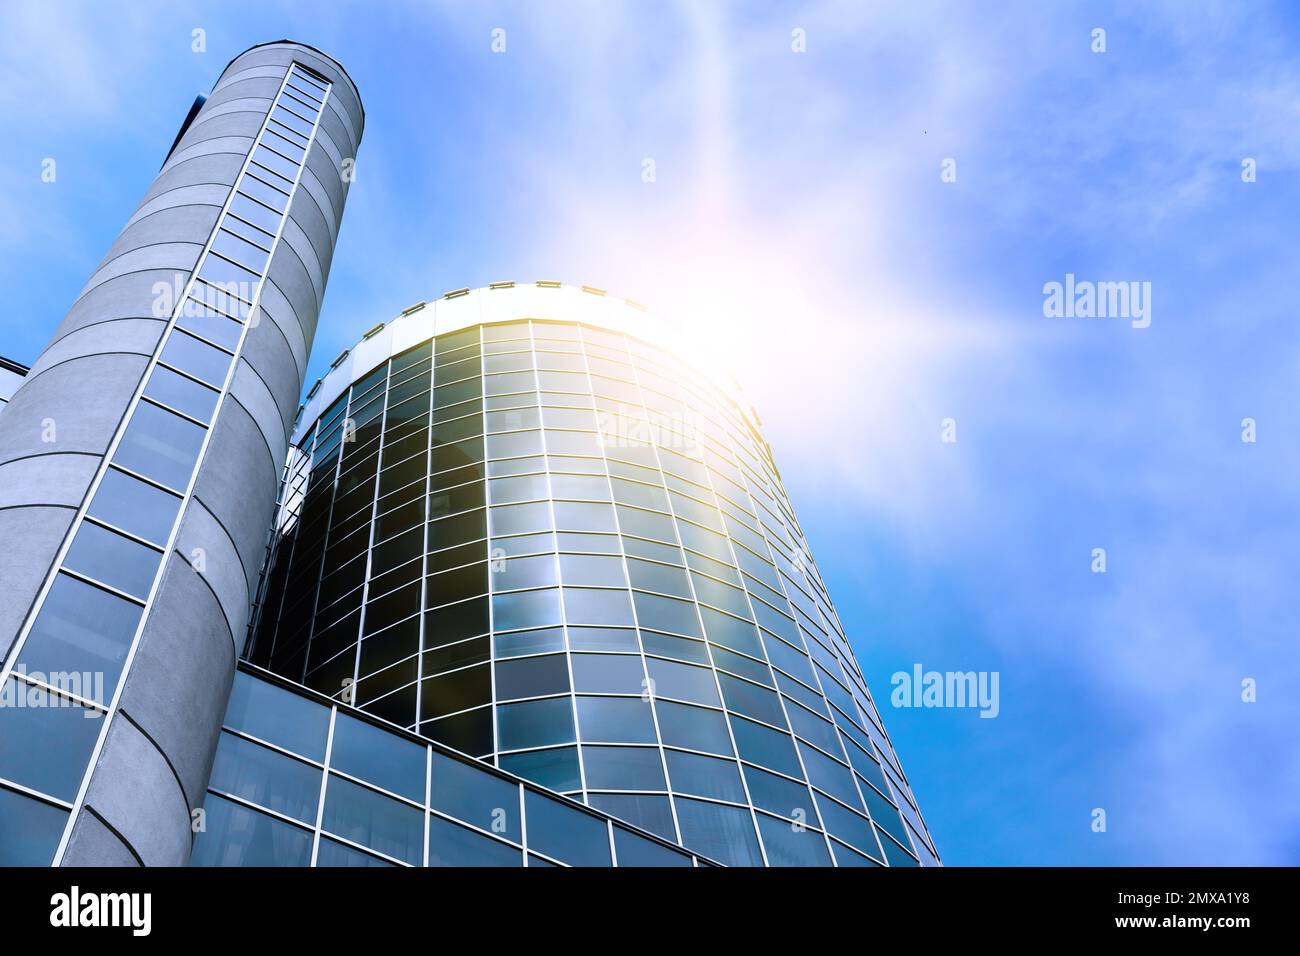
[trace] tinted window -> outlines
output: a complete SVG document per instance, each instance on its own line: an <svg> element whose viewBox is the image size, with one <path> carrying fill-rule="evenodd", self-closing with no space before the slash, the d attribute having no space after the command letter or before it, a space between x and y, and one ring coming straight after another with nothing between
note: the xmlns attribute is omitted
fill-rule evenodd
<svg viewBox="0 0 1300 956"><path fill-rule="evenodd" d="M567 692L569 688L568 660L565 654L497 662L495 667L497 700L503 700L542 696Z"/></svg>
<svg viewBox="0 0 1300 956"><path fill-rule="evenodd" d="M665 752L669 775L675 792L683 793L746 804L745 792L741 780L738 766L734 761L669 750Z"/></svg>
<svg viewBox="0 0 1300 956"><path fill-rule="evenodd" d="M756 814L769 866L830 866L831 862L825 839L820 832L795 825L788 821L775 819L762 814Z"/></svg>
<svg viewBox="0 0 1300 956"><path fill-rule="evenodd" d="M638 698L616 698L578 697L577 702L580 729L584 741L620 743L653 743L657 741L649 702Z"/></svg>
<svg viewBox="0 0 1300 956"><path fill-rule="evenodd" d="M561 748L506 755L499 758L499 764L502 769L552 790L562 792L578 790L581 786L577 747Z"/></svg>
<svg viewBox="0 0 1300 956"><path fill-rule="evenodd" d="M160 552L90 522L83 522L78 530L64 562L65 566L142 599L146 597L161 559Z"/></svg>
<svg viewBox="0 0 1300 956"><path fill-rule="evenodd" d="M634 790L666 790L661 756L658 747L584 747L582 752L587 789Z"/></svg>
<svg viewBox="0 0 1300 956"><path fill-rule="evenodd" d="M205 800L206 829L197 836L191 858L191 865L250 867L269 866L302 867L310 865L312 836L308 831L231 802L210 793Z"/></svg>
<svg viewBox="0 0 1300 956"><path fill-rule="evenodd" d="M571 661L575 690L602 693L621 693L640 694L645 688L645 675L641 657L637 655L608 655L574 654Z"/></svg>
<svg viewBox="0 0 1300 956"><path fill-rule="evenodd" d="M4 699L15 704L0 707L0 776L50 795L70 801L75 799L104 718L97 712L90 712L68 700L10 678L3 690Z"/></svg>
<svg viewBox="0 0 1300 956"><path fill-rule="evenodd" d="M525 800L529 848L563 862L578 866L607 866L611 865L607 827L603 820L528 789Z"/></svg>
<svg viewBox="0 0 1300 956"><path fill-rule="evenodd" d="M316 867L393 867L395 864L322 836L317 852Z"/></svg>
<svg viewBox="0 0 1300 956"><path fill-rule="evenodd" d="M217 392L164 367L156 366L143 393L175 409L202 421L209 421L218 397Z"/></svg>
<svg viewBox="0 0 1300 956"><path fill-rule="evenodd" d="M0 788L0 866L49 866L67 821L67 811L24 796L8 789Z"/></svg>
<svg viewBox="0 0 1300 956"><path fill-rule="evenodd" d="M175 330L169 338L160 358L169 365L194 375L215 386L219 386L223 383L231 361L230 355L194 337Z"/></svg>
<svg viewBox="0 0 1300 956"><path fill-rule="evenodd" d="M209 784L213 788L245 799L310 824L316 819L321 781L321 770L249 741L222 733Z"/></svg>
<svg viewBox="0 0 1300 956"><path fill-rule="evenodd" d="M338 777L331 775L328 782L322 827L353 842L366 845L387 855L418 866L423 860L423 814L417 809Z"/></svg>
<svg viewBox="0 0 1300 956"><path fill-rule="evenodd" d="M225 719L225 724L317 761L323 761L330 712L324 707L293 693L241 672L236 674Z"/></svg>
<svg viewBox="0 0 1300 956"><path fill-rule="evenodd" d="M31 672L104 672L105 695L115 685L141 613L140 607L114 595L64 574L58 574L55 579L20 655L20 661Z"/></svg>
<svg viewBox="0 0 1300 956"><path fill-rule="evenodd" d="M114 457L114 461L171 488L184 489L188 483L205 432L203 428L157 406L142 401L137 406Z"/></svg>
<svg viewBox="0 0 1300 956"><path fill-rule="evenodd" d="M113 468L105 472L88 513L138 536L164 545L174 523L180 502L179 498Z"/></svg>
<svg viewBox="0 0 1300 956"><path fill-rule="evenodd" d="M476 768L464 762L435 752L433 758L430 806L458 818L477 827L513 840L520 840L518 786L491 773Z"/></svg>
<svg viewBox="0 0 1300 956"><path fill-rule="evenodd" d="M762 866L763 862L756 837L750 809L703 802L684 798L677 798L676 803L683 844L719 862L732 866Z"/></svg>
<svg viewBox="0 0 1300 956"><path fill-rule="evenodd" d="M690 856L649 840L621 827L614 826L615 848L618 866L655 867L694 866Z"/></svg>
<svg viewBox="0 0 1300 956"><path fill-rule="evenodd" d="M480 866L484 867L523 866L522 850L436 816L429 816L428 862L430 867Z"/></svg>
<svg viewBox="0 0 1300 956"><path fill-rule="evenodd" d="M343 713L336 715L330 766L420 802L424 800L426 764L426 748Z"/></svg>
<svg viewBox="0 0 1300 956"><path fill-rule="evenodd" d="M575 740L572 706L569 697L527 702L503 706L498 709L498 733L500 750L520 749L560 743L569 743Z"/></svg>

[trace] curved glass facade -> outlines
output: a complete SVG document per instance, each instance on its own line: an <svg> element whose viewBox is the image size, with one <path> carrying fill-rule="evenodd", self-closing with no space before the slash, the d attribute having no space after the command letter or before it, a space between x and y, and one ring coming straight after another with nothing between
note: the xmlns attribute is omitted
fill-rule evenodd
<svg viewBox="0 0 1300 956"><path fill-rule="evenodd" d="M325 383L339 393L309 404L283 490L281 512L248 656L256 664L730 865L908 865L937 863L936 854L751 411L730 391L630 329L645 319L621 301L558 288L545 320L491 309L495 289L470 293L482 302L445 333L429 318L424 339L358 371L340 366ZM408 344L421 315L404 316Z"/></svg>
<svg viewBox="0 0 1300 956"><path fill-rule="evenodd" d="M281 687L245 665L235 680L207 790L202 828L194 843L191 865L232 867L553 866L687 867L712 864L619 824L604 815L543 792L482 763L374 723L342 704L327 705L296 686Z"/></svg>

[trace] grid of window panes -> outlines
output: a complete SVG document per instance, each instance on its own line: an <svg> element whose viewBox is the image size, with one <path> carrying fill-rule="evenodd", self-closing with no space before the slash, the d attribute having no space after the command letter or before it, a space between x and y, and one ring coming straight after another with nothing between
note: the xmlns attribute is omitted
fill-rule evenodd
<svg viewBox="0 0 1300 956"><path fill-rule="evenodd" d="M694 866L693 855L536 789L480 763L367 721L349 708L327 705L241 670L236 677L205 800L202 829L197 836L190 863L203 866Z"/></svg>
<svg viewBox="0 0 1300 956"><path fill-rule="evenodd" d="M15 706L0 706L0 864L48 864L55 852L99 734L122 672L241 343L330 84L294 65L290 70L230 199L162 338L141 393L129 411L109 463L94 486L89 506L75 527L69 547L25 637L16 643L4 670L0 693Z"/></svg>
<svg viewBox="0 0 1300 956"><path fill-rule="evenodd" d="M345 391L308 434L296 481L305 482L300 515L277 549L251 658L285 675L729 864L908 865L937 862L928 835L783 490L765 442L730 399L667 353L640 340L591 326L534 320L467 328L396 356Z"/></svg>

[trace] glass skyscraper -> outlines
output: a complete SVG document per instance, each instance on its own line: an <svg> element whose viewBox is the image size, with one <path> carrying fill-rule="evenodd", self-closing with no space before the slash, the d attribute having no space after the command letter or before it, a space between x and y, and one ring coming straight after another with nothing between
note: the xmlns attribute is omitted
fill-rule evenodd
<svg viewBox="0 0 1300 956"><path fill-rule="evenodd" d="M298 425L250 659L284 677L561 793L729 865L906 865L937 862L927 832L794 515L756 415L738 392L675 355L673 335L641 307L597 290L549 282L453 292L370 331L312 390Z"/></svg>
<svg viewBox="0 0 1300 956"><path fill-rule="evenodd" d="M359 94L341 66L315 48L284 40L241 53L187 118L153 185L33 367L0 365L0 865L908 866L938 864L935 849L788 500L757 415L734 386L693 361L680 336L639 305L587 286L504 282L422 303L367 331L298 402L364 122Z"/></svg>

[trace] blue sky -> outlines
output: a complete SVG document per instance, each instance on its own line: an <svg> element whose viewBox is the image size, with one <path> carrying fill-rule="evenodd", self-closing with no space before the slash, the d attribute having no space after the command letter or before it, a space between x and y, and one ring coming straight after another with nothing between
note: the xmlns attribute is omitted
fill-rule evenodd
<svg viewBox="0 0 1300 956"><path fill-rule="evenodd" d="M593 283L690 321L728 353L764 424L819 563L945 859L952 864L1300 863L1300 591L1294 582L1300 549L1297 291L1291 279L1300 165L1300 17L1284 3L970 4L548 2L541 3L132 4L125 14L90 4L8 3L0 47L0 109L8 142L0 157L0 280L7 292L0 353L31 363L147 187L191 102L244 47L285 36L318 46L343 62L362 90L368 121L308 380L364 330L417 300L503 278ZM924 668L1000 672L1000 715L888 707L891 674ZM1043 286L1066 277L1152 283L1151 322L1043 316ZM191 53L192 29L206 30L207 53ZM1089 570L1096 547L1107 549L1107 573ZM40 182L44 158L57 160L57 182ZM1257 680L1258 701L1241 701L1242 679ZM1257 442L1240 441L1245 417L1256 419ZM506 52L490 51L492 29L506 30ZM939 440L943 419L955 420L957 442ZM1096 807L1107 810L1106 833L1090 830ZM1106 30L1106 52L1091 52L1093 29ZM806 31L806 53L791 51L793 29ZM1257 182L1242 182L1244 158L1256 161ZM946 158L956 160L956 182L940 179Z"/></svg>

